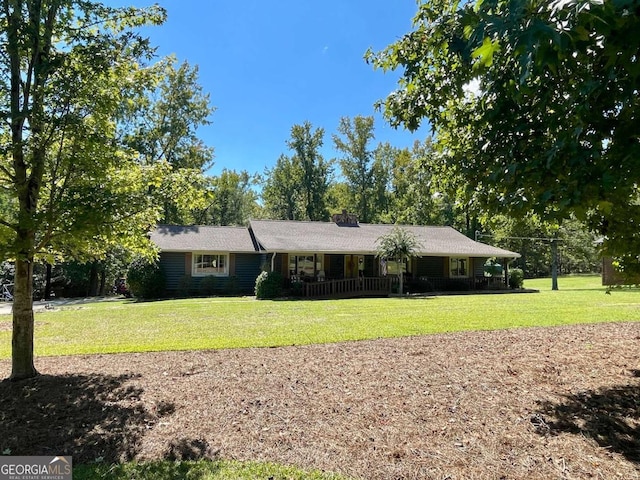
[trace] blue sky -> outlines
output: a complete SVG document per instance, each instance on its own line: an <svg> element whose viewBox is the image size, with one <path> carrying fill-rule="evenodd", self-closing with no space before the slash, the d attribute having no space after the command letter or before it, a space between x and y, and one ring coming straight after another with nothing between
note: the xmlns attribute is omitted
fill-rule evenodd
<svg viewBox="0 0 640 480"><path fill-rule="evenodd" d="M399 73L376 71L362 59L369 46L378 51L411 30L411 21L417 10L416 0L275 0L270 2L254 0L168 0L159 3L169 12L166 24L148 30L152 43L157 46L159 55L175 54L180 62L185 60L199 67L200 83L216 108L211 125L198 131L200 138L215 149L215 164L210 173L217 174L224 168L261 173L272 166L281 154L290 154L286 145L292 126L307 121L325 130L325 145L322 152L326 159L338 157L331 138L342 116L375 115L376 137L373 146L386 141L397 147L410 147L416 139L425 140L427 129L415 134L391 128L375 110L372 104L394 90ZM109 4L145 6L152 3L139 0L111 0Z"/></svg>

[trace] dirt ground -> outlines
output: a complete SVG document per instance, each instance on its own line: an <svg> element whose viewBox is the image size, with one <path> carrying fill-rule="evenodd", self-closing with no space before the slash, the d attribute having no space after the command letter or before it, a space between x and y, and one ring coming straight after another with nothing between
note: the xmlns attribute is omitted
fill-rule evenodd
<svg viewBox="0 0 640 480"><path fill-rule="evenodd" d="M0 451L6 454L73 454L75 463L127 460L210 458L271 461L311 469L329 470L362 479L640 479L640 322L454 334L312 346L234 350L39 358L36 365L43 374L35 380L18 383L0 382ZM10 374L9 361L1 361L0 378Z"/></svg>

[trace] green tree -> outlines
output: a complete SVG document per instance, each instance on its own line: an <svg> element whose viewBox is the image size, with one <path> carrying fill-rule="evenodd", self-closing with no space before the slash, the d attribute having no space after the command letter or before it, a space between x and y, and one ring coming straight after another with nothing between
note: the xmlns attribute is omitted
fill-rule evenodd
<svg viewBox="0 0 640 480"><path fill-rule="evenodd" d="M308 121L301 125L294 125L291 130L291 139L287 141L287 145L294 153L292 160L301 174L299 181L299 187L304 201L304 213L307 220L316 221L328 220L329 214L327 207L327 194L329 189L332 170L331 163L325 160L319 151L323 144L324 131L321 127L312 131L312 125Z"/></svg>
<svg viewBox="0 0 640 480"><path fill-rule="evenodd" d="M386 221L393 223L425 225L448 225L463 231L469 231L472 227L467 225L467 218L470 224L474 224L468 202L459 193L459 189L451 177L449 171L444 169L439 163L439 158L431 140L427 139L423 142L416 141L412 149L397 150L389 169L391 178L389 195L390 205Z"/></svg>
<svg viewBox="0 0 640 480"><path fill-rule="evenodd" d="M33 266L37 256L52 257L58 255L74 258L96 256L122 241L131 249L149 252L149 243L144 234L149 225L155 222L158 214L147 192L160 182L169 169L164 164L142 169L130 151L120 148L117 141L117 121L128 102L138 100L150 81L143 66L152 53L146 40L133 32L132 27L161 23L166 15L158 6L147 9L112 8L93 2L66 0L38 1L2 0L0 12L0 50L2 54L0 65L0 102L9 132L1 134L0 163L0 182L7 207L0 218L0 246L4 257L15 259L11 378L15 380L36 376L33 355L34 324L33 311Z"/></svg>
<svg viewBox="0 0 640 480"><path fill-rule="evenodd" d="M344 181L335 181L330 184L327 195L327 205L330 212L334 213L341 212L343 209L353 211L352 202L351 204L352 198L350 194L349 187Z"/></svg>
<svg viewBox="0 0 640 480"><path fill-rule="evenodd" d="M640 175L640 139L637 134L640 80L638 62L640 17L638 0L600 2L581 0L551 2L528 0L461 2L450 0L429 0L420 4L413 31L379 53L368 52L368 59L377 68L405 70L398 87L383 103L386 116L393 124L415 129L426 117L436 130L438 142L445 142L441 151L458 173L468 179L468 188L476 193L475 199L494 212L499 208L522 217L534 212L547 220L560 220L575 215L605 236L604 250L638 266L640 205L637 179Z"/></svg>
<svg viewBox="0 0 640 480"><path fill-rule="evenodd" d="M150 68L150 74L159 79L159 83L146 96L143 102L127 102L127 114L120 127L124 143L138 153L141 164L152 165L158 162L166 162L173 167L171 174L165 178L164 190L172 189L176 193L163 198L163 214L162 223L177 224L190 223L191 217L190 212L194 204L199 204L204 209L206 182L202 177L203 172L213 164L213 148L205 145L197 135L197 129L210 124L210 117L215 110L210 104L209 95L204 93L198 81L198 69L185 62L178 66L176 58L171 55Z"/></svg>
<svg viewBox="0 0 640 480"><path fill-rule="evenodd" d="M395 226L388 234L383 236L378 239L376 256L389 261L395 261L398 263L399 279L399 294L403 295L403 266L406 260L417 255L417 251L421 245L415 236L407 229Z"/></svg>
<svg viewBox="0 0 640 480"><path fill-rule="evenodd" d="M389 143L384 143L379 143L373 152L373 162L371 166L371 171L372 183L370 193L372 199L371 204L371 221L377 223L381 223L385 222L392 204L391 192L392 172L398 156L401 151Z"/></svg>
<svg viewBox="0 0 640 480"><path fill-rule="evenodd" d="M207 206L203 209L194 211L195 223L211 225L233 225L240 226L247 225L249 220L257 211L257 193L252 189L257 181L256 177L251 175L246 171L237 172L233 170L223 169L220 175L209 179L210 184L208 191Z"/></svg>
<svg viewBox="0 0 640 480"><path fill-rule="evenodd" d="M490 235L488 243L494 244L503 248L519 252L521 257L515 260L513 266L522 269L527 278L544 277L551 275L552 254L550 241L558 235L559 224L545 222L537 215L533 214L527 217L515 218L504 215L493 215L486 219L484 226L490 233L485 235ZM480 237L479 241L485 241L485 237Z"/></svg>
<svg viewBox="0 0 640 480"><path fill-rule="evenodd" d="M596 236L589 229L584 223L572 217L561 224L558 233L560 251L559 270L561 274L589 273L598 272L601 268Z"/></svg>
<svg viewBox="0 0 640 480"><path fill-rule="evenodd" d="M374 200L373 196L374 186L374 170L373 166L374 160L373 152L369 147L370 141L374 139L374 120L372 116L357 116L352 120L347 117L341 118L338 128L339 135L333 135L334 144L336 149L341 152L344 156L339 162L342 174L349 189L350 199L349 205L343 206L358 215L359 220L365 223L369 223L373 220Z"/></svg>
<svg viewBox="0 0 640 480"><path fill-rule="evenodd" d="M272 169L265 171L262 191L261 195L265 216L272 219L297 220L304 218L303 200L301 190L301 179L303 175L299 164L289 157L285 155L281 155Z"/></svg>

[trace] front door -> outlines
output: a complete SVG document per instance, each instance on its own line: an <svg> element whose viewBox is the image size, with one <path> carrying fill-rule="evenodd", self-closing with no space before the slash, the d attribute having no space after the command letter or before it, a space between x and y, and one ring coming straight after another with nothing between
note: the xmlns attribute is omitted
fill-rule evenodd
<svg viewBox="0 0 640 480"><path fill-rule="evenodd" d="M364 256L358 255L345 255L345 278L355 278L359 277L359 272L364 269Z"/></svg>

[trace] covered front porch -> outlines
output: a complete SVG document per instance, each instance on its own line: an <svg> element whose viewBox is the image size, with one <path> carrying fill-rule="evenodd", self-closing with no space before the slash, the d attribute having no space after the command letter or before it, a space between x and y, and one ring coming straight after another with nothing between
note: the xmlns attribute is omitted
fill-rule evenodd
<svg viewBox="0 0 640 480"><path fill-rule="evenodd" d="M424 293L442 291L498 290L508 288L508 271L506 267L509 259L499 259L504 267L499 273L487 274L485 269L486 257L436 256L413 257L403 264L393 261L380 260L374 254L360 253L346 254L345 253L282 253L272 254L272 268L282 274L285 279L285 287L289 289L292 295L307 298L342 298L372 296L385 296L398 291L400 268L403 272L405 293Z"/></svg>

